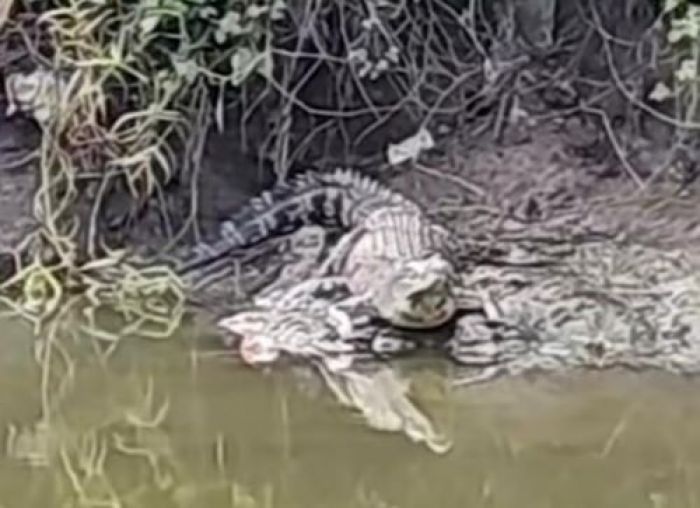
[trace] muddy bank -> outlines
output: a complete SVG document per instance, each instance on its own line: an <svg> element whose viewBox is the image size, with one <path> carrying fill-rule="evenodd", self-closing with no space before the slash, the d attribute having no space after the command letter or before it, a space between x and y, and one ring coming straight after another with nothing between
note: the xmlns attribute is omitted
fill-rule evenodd
<svg viewBox="0 0 700 508"><path fill-rule="evenodd" d="M622 161L596 126L573 119L533 122L526 135L517 126L507 131L506 139L497 143L488 136L473 140L467 130L442 136L434 148L423 153L419 161L392 167L385 162L359 170L375 177L417 201L467 241L472 233L468 216L476 209L490 209L493 217L492 226L485 224L482 233L498 228L502 218L510 216L532 226L532 234L537 234L538 224L560 218L560 234L574 233L584 222L588 228L620 234L642 244L697 252L700 246L700 227L694 199L699 187L693 183L681 184L669 165L669 152L664 144L640 137L630 141L628 156ZM222 133L211 132L205 142L200 174L196 181L197 229L203 239L216 237L219 224L246 201L274 182L275 177L269 165L262 164L240 144L240 131L232 128ZM18 116L10 118L0 115L0 248L12 249L37 226L33 206L39 172L38 157L31 155L39 148L40 132L31 120ZM160 208L161 202L151 204L142 215L120 230L120 237L127 247L147 250L164 245L174 229L184 223L193 200L189 184L175 188L167 203L172 224L165 228ZM118 217L130 205L128 196L116 195L105 201L105 216ZM194 242L190 234L182 242ZM650 182L641 185L637 178Z"/></svg>
<svg viewBox="0 0 700 508"><path fill-rule="evenodd" d="M29 119L15 118L7 118L4 113L6 109L6 104L0 97L0 250L7 250L16 246L36 225L33 213L33 202L37 184L37 174L36 163L39 157L33 157L32 153L38 148L40 140L39 130Z"/></svg>

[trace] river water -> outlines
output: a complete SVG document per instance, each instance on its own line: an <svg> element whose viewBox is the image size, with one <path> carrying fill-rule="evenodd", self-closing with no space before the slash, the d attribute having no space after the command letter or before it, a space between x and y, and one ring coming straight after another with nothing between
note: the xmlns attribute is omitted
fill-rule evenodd
<svg viewBox="0 0 700 508"><path fill-rule="evenodd" d="M0 460L0 508L105 506L136 507L280 507L287 508L540 507L700 507L700 402L698 382L658 373L594 372L501 379L479 385L453 387L453 366L438 360L404 361L388 366L412 382L412 399L452 444L441 454L401 433L373 429L357 411L341 405L324 383L303 365L260 370L246 366L216 347L211 333L189 326L165 341L125 337L111 353L99 342L64 335L47 356L26 324L9 319L0 325L0 429L3 433L3 454Z"/></svg>

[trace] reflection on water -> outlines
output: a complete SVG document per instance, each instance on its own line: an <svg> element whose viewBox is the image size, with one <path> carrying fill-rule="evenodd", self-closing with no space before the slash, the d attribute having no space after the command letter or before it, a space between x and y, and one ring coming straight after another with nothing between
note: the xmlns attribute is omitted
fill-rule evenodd
<svg viewBox="0 0 700 508"><path fill-rule="evenodd" d="M211 352L216 340L191 328L168 341L124 340L108 358L93 341L65 340L41 366L28 329L18 322L3 322L0 334L0 420L5 452L0 462L0 507L92 506L167 507L483 507L689 507L700 505L700 401L697 382L655 374L590 373L577 376L503 380L459 389L450 386L451 366L435 360L404 361L378 373L368 385L366 379L335 379L330 388L315 372L300 366L264 371L248 369L226 355ZM401 397L379 398L403 414L426 415L435 431L453 443L447 453L436 453L404 432L382 432L368 426L368 415L352 401L385 387L386 393L401 394L403 377L411 381L407 395L420 413L412 413Z"/></svg>

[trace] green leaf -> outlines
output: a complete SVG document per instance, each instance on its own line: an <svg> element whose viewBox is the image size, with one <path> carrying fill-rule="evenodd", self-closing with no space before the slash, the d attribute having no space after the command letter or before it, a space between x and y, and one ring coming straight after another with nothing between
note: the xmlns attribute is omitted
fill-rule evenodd
<svg viewBox="0 0 700 508"><path fill-rule="evenodd" d="M666 13L670 12L676 9L680 4L680 0L666 0L664 4L663 11Z"/></svg>
<svg viewBox="0 0 700 508"><path fill-rule="evenodd" d="M272 54L269 50L262 53L261 56L262 57L260 62L256 69L259 74L266 78L271 78L273 70L273 63Z"/></svg>
<svg viewBox="0 0 700 508"><path fill-rule="evenodd" d="M157 26L160 19L158 16L152 15L148 15L141 19L139 23L139 27L143 35L151 33Z"/></svg>
<svg viewBox="0 0 700 508"><path fill-rule="evenodd" d="M199 72L199 68L195 61L191 59L185 60L173 60L172 63L173 67L178 75L184 78L188 83L192 83L196 78Z"/></svg>
<svg viewBox="0 0 700 508"><path fill-rule="evenodd" d="M284 13L287 7L284 0L274 0L271 7L271 11L270 18L273 20L279 20L284 18Z"/></svg>
<svg viewBox="0 0 700 508"><path fill-rule="evenodd" d="M255 53L245 46L237 49L231 58L231 64L232 70L231 77L231 81L234 86L238 86L242 83L254 72L258 71L262 66L262 72L266 72L271 67L271 63L266 61L266 53Z"/></svg>
<svg viewBox="0 0 700 508"><path fill-rule="evenodd" d="M246 8L245 14L247 18L256 19L267 13L271 9L267 6L263 6L252 4Z"/></svg>

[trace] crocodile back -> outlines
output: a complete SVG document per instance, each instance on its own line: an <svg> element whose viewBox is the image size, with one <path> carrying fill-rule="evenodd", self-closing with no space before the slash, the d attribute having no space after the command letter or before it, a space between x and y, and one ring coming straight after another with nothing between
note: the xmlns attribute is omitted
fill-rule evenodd
<svg viewBox="0 0 700 508"><path fill-rule="evenodd" d="M190 278L201 270L209 270L223 259L223 265L232 252L241 251L258 245L272 238L290 234L304 226L314 224L349 231L356 227L374 212L384 207L399 207L418 211L417 205L376 181L350 170L339 170L329 173L305 172L292 177L289 181L280 183L252 199L221 225L217 239L212 242L204 242L193 247L186 255L180 258L174 269L181 277Z"/></svg>

